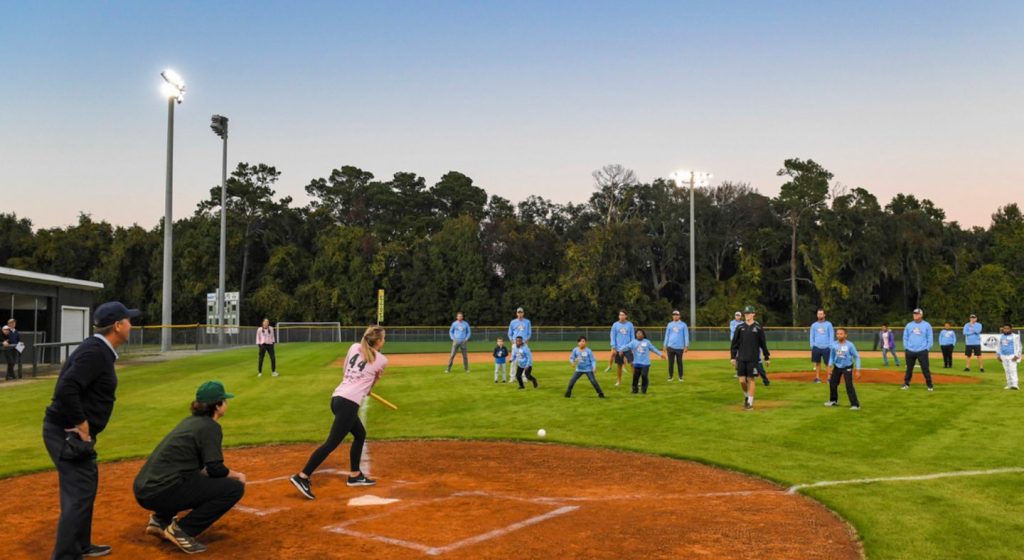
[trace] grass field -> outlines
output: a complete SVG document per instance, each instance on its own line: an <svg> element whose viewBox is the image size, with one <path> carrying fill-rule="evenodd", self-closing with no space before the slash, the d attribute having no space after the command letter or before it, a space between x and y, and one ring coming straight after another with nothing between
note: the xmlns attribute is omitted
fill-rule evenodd
<svg viewBox="0 0 1024 560"><path fill-rule="evenodd" d="M521 391L492 383L490 364L478 364L472 374L442 375L440 367L395 368L379 383L377 391L401 407L396 413L371 404L368 423L370 439L419 438L534 439L537 428L546 428L549 441L578 445L621 448L710 463L772 479L786 485L832 480L928 474L937 472L1022 466L1024 410L1019 392L1004 391L1001 369L992 360L981 384L938 386L934 393L925 392L918 376L911 392L887 385L859 385L863 411L825 408L826 390L822 385L777 382L767 389L758 386L757 411L740 412L741 394L726 362L690 362L685 384L665 383L665 362L655 362L650 393L646 397L630 395L627 387L615 388L610 374L598 374L609 399L598 400L584 377L570 401L562 397L570 371L567 364L537 364L540 391ZM254 352L241 349L158 363L121 364L117 406L110 427L100 436L98 448L103 461L144 456L186 412L196 386L205 379L221 379L236 396L224 421L226 446L287 442L315 442L325 436L331 420L327 404L341 372L333 365L345 348L332 344L290 344L279 347L280 378L254 377ZM858 529L871 559L974 558L1018 558L1024 548L1024 474L1000 475L815 488L805 492L838 512ZM52 468L41 444L40 422L54 382L50 379L0 389L1 428L6 437L0 456L0 477ZM772 365L775 372L806 369L806 360L776 360ZM867 360L864 367L878 367L881 360ZM637 473L637 477L656 477L659 473ZM554 480L573 473L551 473Z"/></svg>

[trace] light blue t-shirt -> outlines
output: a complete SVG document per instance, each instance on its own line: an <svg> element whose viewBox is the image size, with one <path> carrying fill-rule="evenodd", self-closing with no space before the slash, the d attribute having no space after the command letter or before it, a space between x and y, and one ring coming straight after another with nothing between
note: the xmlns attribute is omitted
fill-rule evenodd
<svg viewBox="0 0 1024 560"><path fill-rule="evenodd" d="M580 372L592 372L596 370L596 359L593 353L589 347L582 350L577 347L573 349L570 358L570 363L574 363L579 358L575 371Z"/></svg>
<svg viewBox="0 0 1024 560"><path fill-rule="evenodd" d="M955 331L948 329L943 329L939 335L939 342L940 346L948 346L955 345L956 341L956 335Z"/></svg>
<svg viewBox="0 0 1024 560"><path fill-rule="evenodd" d="M633 362L633 366L649 366L651 362L650 354L653 353L662 356L661 352L656 348L652 342L646 339L640 340L635 339L628 345L628 349L632 351L634 357Z"/></svg>

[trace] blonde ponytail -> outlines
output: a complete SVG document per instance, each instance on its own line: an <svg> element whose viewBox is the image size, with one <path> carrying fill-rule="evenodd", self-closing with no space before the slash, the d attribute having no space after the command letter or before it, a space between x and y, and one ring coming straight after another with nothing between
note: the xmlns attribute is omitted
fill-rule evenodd
<svg viewBox="0 0 1024 560"><path fill-rule="evenodd" d="M367 364L371 364L375 362L377 356L376 347L379 342L384 338L385 330L382 326L371 326L366 329L361 340L361 355L363 359Z"/></svg>

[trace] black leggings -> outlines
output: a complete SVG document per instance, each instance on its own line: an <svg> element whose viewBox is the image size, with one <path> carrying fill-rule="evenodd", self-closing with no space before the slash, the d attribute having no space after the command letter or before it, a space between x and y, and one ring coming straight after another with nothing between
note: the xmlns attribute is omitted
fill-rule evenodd
<svg viewBox="0 0 1024 560"><path fill-rule="evenodd" d="M264 358L265 354L269 354L271 363L271 371L276 372L276 360L274 346L273 344L259 344L259 349L258 372L262 373Z"/></svg>
<svg viewBox="0 0 1024 560"><path fill-rule="evenodd" d="M531 382L535 388L539 385L536 379L532 374L532 366L522 367L518 365L516 372L516 379L518 383L520 388L524 388L523 378L525 373L525 378Z"/></svg>
<svg viewBox="0 0 1024 560"><path fill-rule="evenodd" d="M347 435L351 433L354 439L350 451L350 467L353 472L360 471L361 456L366 436L366 431L358 416L360 405L343 397L335 396L331 402L331 409L335 416L328 438L320 447L313 452L302 472L310 477L327 457L331 453L339 446Z"/></svg>
<svg viewBox="0 0 1024 560"><path fill-rule="evenodd" d="M674 372L674 366L678 366L679 375L678 376L680 380L683 379L683 350L669 347L666 347L669 371L668 372L668 379L672 379Z"/></svg>

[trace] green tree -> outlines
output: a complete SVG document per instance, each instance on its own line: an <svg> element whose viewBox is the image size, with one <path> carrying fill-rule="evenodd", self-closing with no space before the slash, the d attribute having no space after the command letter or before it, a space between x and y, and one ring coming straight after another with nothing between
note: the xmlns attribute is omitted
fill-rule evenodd
<svg viewBox="0 0 1024 560"><path fill-rule="evenodd" d="M829 193L829 187L833 174L825 169L813 160L787 159L776 175L789 177L788 181L782 185L779 196L775 200L776 205L790 229L790 272L789 276L792 325L798 325L799 305L797 284L798 276L798 263L799 233L802 224L815 223L818 215L825 206Z"/></svg>

